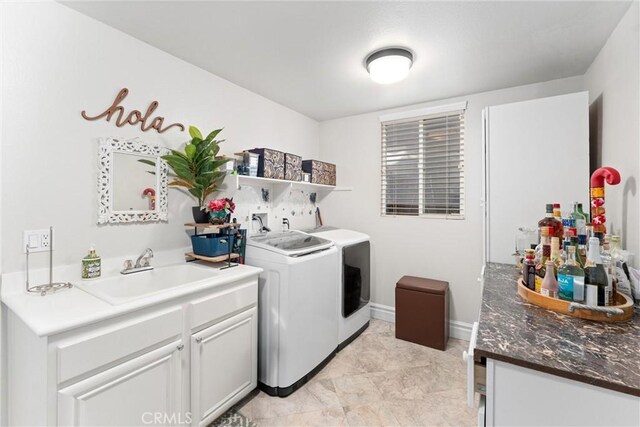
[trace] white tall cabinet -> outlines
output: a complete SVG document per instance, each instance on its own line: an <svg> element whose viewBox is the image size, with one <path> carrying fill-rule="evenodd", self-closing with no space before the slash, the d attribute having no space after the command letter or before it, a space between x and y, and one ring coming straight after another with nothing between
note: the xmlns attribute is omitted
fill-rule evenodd
<svg viewBox="0 0 640 427"><path fill-rule="evenodd" d="M538 220L544 216L546 203L559 202L565 211L571 201L589 202L589 154L588 91L490 107L483 110L484 203L485 209L484 234L484 262L514 263L515 238L518 227L536 227Z"/></svg>

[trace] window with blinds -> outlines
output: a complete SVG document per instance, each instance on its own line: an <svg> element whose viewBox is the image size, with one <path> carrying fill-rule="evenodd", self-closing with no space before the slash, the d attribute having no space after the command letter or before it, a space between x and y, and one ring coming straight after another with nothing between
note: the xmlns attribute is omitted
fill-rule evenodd
<svg viewBox="0 0 640 427"><path fill-rule="evenodd" d="M464 219L464 110L449 112L397 120L382 122L382 216L414 216L459 219Z"/></svg>

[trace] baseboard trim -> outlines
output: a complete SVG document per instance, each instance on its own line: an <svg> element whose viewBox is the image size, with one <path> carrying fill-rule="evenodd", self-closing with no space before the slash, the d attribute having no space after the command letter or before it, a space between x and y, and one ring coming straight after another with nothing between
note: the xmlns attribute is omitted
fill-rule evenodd
<svg viewBox="0 0 640 427"><path fill-rule="evenodd" d="M472 328L472 324L454 320L450 320L450 324L449 331L450 337L469 341L470 339ZM372 318L395 323L395 307L375 303L371 303L371 316Z"/></svg>
<svg viewBox="0 0 640 427"><path fill-rule="evenodd" d="M370 303L371 311L371 316L372 318L395 323L395 308L393 307L375 303Z"/></svg>
<svg viewBox="0 0 640 427"><path fill-rule="evenodd" d="M451 337L467 341L471 341L470 340L472 329L472 324L460 321L450 320L450 324L449 331Z"/></svg>

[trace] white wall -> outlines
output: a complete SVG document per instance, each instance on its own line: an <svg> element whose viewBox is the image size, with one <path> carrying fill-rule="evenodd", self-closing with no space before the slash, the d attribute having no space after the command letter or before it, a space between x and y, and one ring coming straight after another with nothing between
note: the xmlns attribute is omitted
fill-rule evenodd
<svg viewBox="0 0 640 427"><path fill-rule="evenodd" d="M161 103L155 113L166 117L166 123L180 122L199 126L204 133L218 127L224 127L222 153L230 153L248 148L266 146L312 158L318 157L319 127L315 121L226 81L57 3L3 3L2 25L3 37L2 101L5 107L1 118L5 125L2 130L2 265L5 273L23 269L22 234L24 229L56 227L56 264L79 264L91 242L103 257L117 257L140 252L147 246L159 252L190 245L182 224L190 219L194 200L173 189L169 190L169 222L161 224L132 224L97 226L97 138L110 136L139 137L148 142L176 148L188 138L188 133L172 129L163 134L127 126L120 128L105 121L86 122L80 115L82 109L93 115L104 110L123 86L131 91L123 103L128 109L145 109L153 99ZM298 226L301 217L291 218L293 227ZM42 266L47 256L37 257Z"/></svg>
<svg viewBox="0 0 640 427"><path fill-rule="evenodd" d="M591 129L597 151L596 166L612 166L619 170L623 180L618 186L605 186L607 227L609 232L621 235L625 246L636 255L634 264L639 265L640 251L639 205L640 199L639 163L640 147L640 65L639 4L636 0L631 6L585 74L585 87L589 92L592 105L592 118L595 122Z"/></svg>
<svg viewBox="0 0 640 427"><path fill-rule="evenodd" d="M574 92L582 90L583 78L579 76L554 81L483 93L328 121L320 123L321 158L337 164L339 185L354 187L352 192L332 193L322 207L325 223L366 232L372 239L372 302L394 307L394 285L402 275L413 275L449 281L451 292L451 319L463 322L472 322L477 319L480 302L480 288L476 280L480 273L482 262L482 222L480 201L481 197L482 162L481 111L487 106ZM468 101L465 123L465 183L466 211L464 220L451 220L380 217L380 165L381 141L379 116L386 113L447 104L464 100ZM522 195L515 194L512 203L520 203ZM532 180L537 171L529 171ZM542 217L544 207L540 207Z"/></svg>

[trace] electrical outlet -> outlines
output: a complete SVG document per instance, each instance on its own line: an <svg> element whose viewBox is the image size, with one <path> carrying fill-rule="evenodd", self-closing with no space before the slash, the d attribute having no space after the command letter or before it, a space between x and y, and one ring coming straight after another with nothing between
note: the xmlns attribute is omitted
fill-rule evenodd
<svg viewBox="0 0 640 427"><path fill-rule="evenodd" d="M30 253L48 251L50 248L50 229L40 229L38 230L27 230L23 232L23 253L26 253L26 248L29 247Z"/></svg>
<svg viewBox="0 0 640 427"><path fill-rule="evenodd" d="M42 234L41 237L41 247L48 250L49 249L50 241L50 234L47 232L46 234Z"/></svg>

